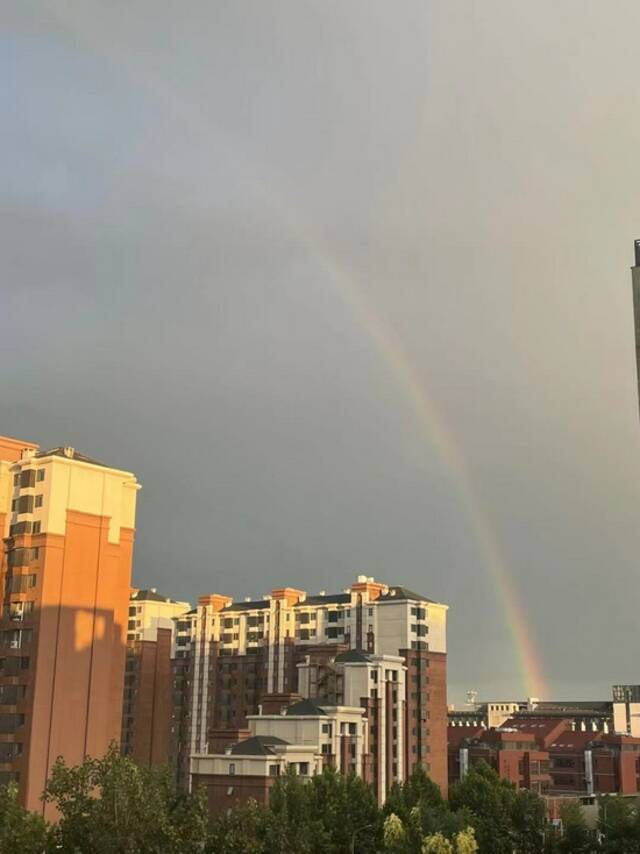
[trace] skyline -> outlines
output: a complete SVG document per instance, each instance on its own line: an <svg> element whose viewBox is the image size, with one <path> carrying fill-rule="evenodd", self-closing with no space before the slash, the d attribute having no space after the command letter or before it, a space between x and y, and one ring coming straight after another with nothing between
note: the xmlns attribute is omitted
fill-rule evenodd
<svg viewBox="0 0 640 854"><path fill-rule="evenodd" d="M80 9L26 2L9 4L7 66L12 124L3 145L2 241L9 286L3 295L3 433L49 446L62 444L136 472L141 482L133 582L181 600L216 591L240 599L287 583L313 592L342 589L360 573L407 586L449 605L449 681L452 700L475 688L485 697L525 695L525 678L504 600L506 583L528 618L521 637L538 650L550 697L609 697L611 683L638 683L633 643L638 544L635 511L640 497L639 435L630 272L640 221L636 199L640 121L630 85L639 10L629 1L607 10L571 3L516 10L496 1L468 13L467 4L403 3L400 14L383 3L242 5L207 4L189 19L167 5L142 3L129 12L89 2ZM502 582L496 583L481 531L503 556Z"/></svg>

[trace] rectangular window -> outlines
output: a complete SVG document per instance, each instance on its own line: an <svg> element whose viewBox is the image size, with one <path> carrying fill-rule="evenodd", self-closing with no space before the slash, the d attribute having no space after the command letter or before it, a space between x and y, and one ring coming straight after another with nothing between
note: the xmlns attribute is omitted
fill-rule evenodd
<svg viewBox="0 0 640 854"><path fill-rule="evenodd" d="M17 514L29 513L33 513L34 499L34 495L24 495L19 498L17 504Z"/></svg>
<svg viewBox="0 0 640 854"><path fill-rule="evenodd" d="M309 772L309 763L307 762L303 762L299 763L299 774L302 776L308 776Z"/></svg>
<svg viewBox="0 0 640 854"><path fill-rule="evenodd" d="M37 534L41 533L41 522L36 520L33 524L32 530L32 534L36 535Z"/></svg>
<svg viewBox="0 0 640 854"><path fill-rule="evenodd" d="M236 772L236 763L234 762L230 762L229 765L229 776L232 777Z"/></svg>
<svg viewBox="0 0 640 854"><path fill-rule="evenodd" d="M30 488L35 486L35 469L30 469L21 471L20 484L20 488Z"/></svg>
<svg viewBox="0 0 640 854"><path fill-rule="evenodd" d="M36 481L40 482L44 481L45 477L45 469L41 469L37 470L37 474Z"/></svg>
<svg viewBox="0 0 640 854"><path fill-rule="evenodd" d="M35 496L35 507L38 508L43 506L43 496L44 495L40 494Z"/></svg>
<svg viewBox="0 0 640 854"><path fill-rule="evenodd" d="M331 623L334 623L338 621L338 617L339 617L338 611L329 611L327 615L327 621Z"/></svg>

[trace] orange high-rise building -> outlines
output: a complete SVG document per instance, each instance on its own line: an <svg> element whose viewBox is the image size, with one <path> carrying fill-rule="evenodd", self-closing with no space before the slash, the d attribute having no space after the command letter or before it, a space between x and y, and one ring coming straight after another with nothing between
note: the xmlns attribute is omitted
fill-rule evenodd
<svg viewBox="0 0 640 854"><path fill-rule="evenodd" d="M111 741L120 739L123 682L137 491L140 487L132 473L110 468L65 446L42 452L34 444L0 437L0 526L4 540L0 566L2 609L0 619L0 782L18 781L22 803L31 810L44 811L40 797L52 764L58 756L75 765L87 755L102 757Z"/></svg>

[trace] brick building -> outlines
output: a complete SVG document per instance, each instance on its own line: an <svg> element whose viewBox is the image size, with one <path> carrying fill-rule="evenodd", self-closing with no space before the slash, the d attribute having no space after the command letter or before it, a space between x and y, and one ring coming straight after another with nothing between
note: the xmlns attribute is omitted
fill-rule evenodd
<svg viewBox="0 0 640 854"><path fill-rule="evenodd" d="M163 765L169 763L171 752L171 719L173 708L173 672L175 619L190 610L189 603L176 601L161 595L153 588L148 590L133 590L130 597L123 699L121 748L123 755L129 756L142 765Z"/></svg>
<svg viewBox="0 0 640 854"><path fill-rule="evenodd" d="M230 598L217 594L199 598L197 609L177 620L174 672L175 703L172 725L179 779L187 783L189 755L205 756L210 753L211 732L246 730L250 717L257 714L268 696L304 692L319 702L352 703L344 698L345 667L350 663L340 656L353 650L366 657L354 664L362 670L376 670L375 656L396 657L402 696L382 678L380 685L366 684L354 702L373 716L395 694L399 707L392 711L393 725L384 737L395 743L396 757L383 759L391 764L375 772L382 781L381 796L395 779L403 779L417 763L422 763L434 780L447 789L446 722L446 607L399 586L387 585L361 575L349 589L337 594L310 596L295 588L278 588L260 599L234 603Z"/></svg>
<svg viewBox="0 0 640 854"><path fill-rule="evenodd" d="M462 780L469 769L476 761L484 760L504 778L521 788L526 788L548 796L584 797L612 793L634 795L640 792L640 739L628 735L594 731L586 728L576 728L573 720L553 718L549 719L523 720L519 717L508 720L503 727L491 729L455 726L449 727L449 784Z"/></svg>
<svg viewBox="0 0 640 854"><path fill-rule="evenodd" d="M22 803L29 809L47 813L40 799L52 762L60 755L72 764L81 762L86 754L101 756L120 735L128 601L130 592L136 497L139 486L133 474L108 467L65 446L41 452L35 444L0 437L0 522L4 543L0 569L2 608L0 620L0 783L17 780Z"/></svg>

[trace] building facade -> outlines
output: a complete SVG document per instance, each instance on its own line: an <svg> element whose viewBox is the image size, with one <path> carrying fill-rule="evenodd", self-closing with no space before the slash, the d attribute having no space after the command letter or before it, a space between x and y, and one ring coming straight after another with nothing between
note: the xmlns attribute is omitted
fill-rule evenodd
<svg viewBox="0 0 640 854"><path fill-rule="evenodd" d="M342 593L311 595L294 588L277 588L261 598L237 603L219 593L200 598L195 612L177 620L175 677L176 697L173 730L181 735L176 740L179 775L183 781L188 777L189 756L208 755L211 731L241 732L269 695L304 694L321 702L364 706L372 716L382 703L385 711L394 694L397 707L389 710L394 725L380 737L394 743L396 754L384 752L386 765L375 772L383 795L395 779L401 779L421 762L434 780L447 790L446 619L447 607L401 587L378 582L364 575ZM357 689L345 688L346 680L356 676L345 677L346 662L339 657L352 650L368 657L350 669L379 673L376 655L396 660L398 685L388 686L384 673L378 686L363 679Z"/></svg>
<svg viewBox="0 0 640 854"><path fill-rule="evenodd" d="M589 798L604 794L637 795L640 791L640 739L631 736L576 727L572 719L542 718L524 720L518 716L509 720L501 727L492 729L451 726L449 732L449 780L451 784L464 778L470 767L483 759L504 778L519 787L535 791L545 796L559 798Z"/></svg>
<svg viewBox="0 0 640 854"><path fill-rule="evenodd" d="M206 790L210 812L217 813L246 802L251 797L259 803L267 803L270 789L277 778L291 769L304 779L320 773L324 767L330 765L345 774L356 773L368 777L369 761L368 724L362 707L333 706L303 699L285 706L279 713L248 716L248 729L241 740L226 745L221 752L191 756L192 784Z"/></svg>
<svg viewBox="0 0 640 854"><path fill-rule="evenodd" d="M123 755L131 757L139 764L148 766L169 764L172 756L171 741L171 724L174 691L173 664L175 653L176 619L191 609L189 603L176 601L159 594L155 588L147 590L133 590L130 597L122 715L122 734L121 747Z"/></svg>
<svg viewBox="0 0 640 854"><path fill-rule="evenodd" d="M42 813L41 795L52 763L60 755L69 763L80 763L85 755L103 756L112 740L119 741L128 607L138 484L133 473L110 468L67 447L40 452L36 445L0 438L0 513L4 542L1 579L2 611L0 623L0 781L17 780L23 805Z"/></svg>
<svg viewBox="0 0 640 854"><path fill-rule="evenodd" d="M133 758L140 765L165 765L170 763L173 753L171 743L171 720L173 712L173 665L175 654L176 619L191 609L189 602L178 602L160 594L153 586L150 590L132 590L129 602L129 618L127 626L127 650L122 708L122 754Z"/></svg>

